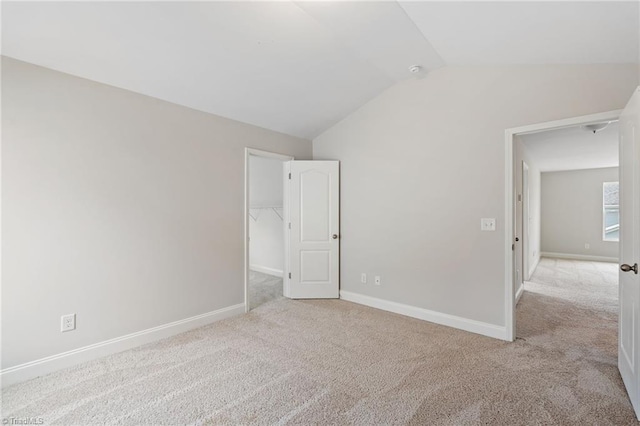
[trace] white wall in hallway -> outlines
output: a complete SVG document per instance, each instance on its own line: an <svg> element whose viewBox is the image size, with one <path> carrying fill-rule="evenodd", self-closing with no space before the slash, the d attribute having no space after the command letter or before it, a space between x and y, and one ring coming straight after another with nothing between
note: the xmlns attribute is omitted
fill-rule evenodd
<svg viewBox="0 0 640 426"><path fill-rule="evenodd" d="M520 204L524 214L524 199L526 195L522 192L523 166L523 160L528 165L529 169L528 173L529 177L529 223L528 240L521 223L523 226L526 215L521 215L516 221L516 233L521 239L521 243L523 246L523 257L528 255L528 271L525 270L524 260L517 259L517 266L522 272L522 278L526 281L539 262L541 250L541 231L540 227L541 223L540 199L541 189L541 173L534 159L530 156L526 146L518 135L515 136L514 159L514 171L515 183L514 187L521 196L520 202L516 194L515 201ZM524 250L525 244L529 250Z"/></svg>
<svg viewBox="0 0 640 426"><path fill-rule="evenodd" d="M565 255L592 256L614 259L618 258L618 242L603 241L603 182L613 182L618 181L618 167L610 168L593 169L542 173L542 253L556 253ZM589 249L585 248L585 244L589 244Z"/></svg>
<svg viewBox="0 0 640 426"><path fill-rule="evenodd" d="M533 161L530 166L529 180L530 196L530 211L529 248L529 277L535 270L541 256L541 173Z"/></svg>

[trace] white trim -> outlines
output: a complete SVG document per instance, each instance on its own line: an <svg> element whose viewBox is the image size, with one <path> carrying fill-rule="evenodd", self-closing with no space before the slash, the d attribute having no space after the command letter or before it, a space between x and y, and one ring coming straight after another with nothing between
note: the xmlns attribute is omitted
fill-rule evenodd
<svg viewBox="0 0 640 426"><path fill-rule="evenodd" d="M541 258L540 254L538 254L535 258L531 268L529 272L529 278L532 277L536 270Z"/></svg>
<svg viewBox="0 0 640 426"><path fill-rule="evenodd" d="M340 292L340 298L347 301L391 312L459 329L502 340L507 340L505 327L478 321L425 309L360 294L342 290Z"/></svg>
<svg viewBox="0 0 640 426"><path fill-rule="evenodd" d="M515 299L515 304L517 305L521 298L524 292L524 283L521 283L520 286L516 292Z"/></svg>
<svg viewBox="0 0 640 426"><path fill-rule="evenodd" d="M244 301L245 313L249 312L250 306L248 298L249 294L248 290L249 282L250 256L249 252L250 208L250 168L249 164L250 156L256 156L280 160L284 162L294 160L293 156L282 154L246 147L245 148L245 172L244 195L244 281Z"/></svg>
<svg viewBox="0 0 640 426"><path fill-rule="evenodd" d="M291 223L290 194L290 190L291 182L288 178L291 172L291 161L288 161L283 164L283 216L285 225L284 232L284 250L283 275L283 297L291 298L290 280L289 274L285 274L285 271L291 271L290 262L290 246L291 240L290 236L291 232L287 224Z"/></svg>
<svg viewBox="0 0 640 426"><path fill-rule="evenodd" d="M513 267L515 252L512 247L514 243L513 226L515 213L515 209L513 205L513 193L514 189L513 174L513 138L514 134L507 130L505 132L506 147L505 150L505 209L504 213L505 231L504 235L505 241L504 246L505 250L504 254L505 274L505 297L504 302L505 310L504 315L506 340L515 341L515 317L514 284Z"/></svg>
<svg viewBox="0 0 640 426"><path fill-rule="evenodd" d="M613 257L598 256L588 255L574 254L562 253L546 252L542 252L541 255L543 257L561 259L575 260L590 261L605 262L614 263L618 263L620 259Z"/></svg>
<svg viewBox="0 0 640 426"><path fill-rule="evenodd" d="M623 110L620 109L587 115L574 117L529 125L507 129L506 131L514 135L528 134L551 130L559 129L581 125L584 125L596 123L604 121L611 121L618 120Z"/></svg>
<svg viewBox="0 0 640 426"><path fill-rule="evenodd" d="M281 278L283 277L283 272L284 271L273 268L271 268L259 265L250 265L250 270L270 275Z"/></svg>
<svg viewBox="0 0 640 426"><path fill-rule="evenodd" d="M144 330L104 341L43 358L0 370L0 379L3 387L47 374L104 356L119 352L194 329L214 322L244 313L245 309L244 303L231 306Z"/></svg>
<svg viewBox="0 0 640 426"><path fill-rule="evenodd" d="M593 123L610 120L617 120L623 110L615 110L606 112L535 124L505 130L505 199L504 212L505 216L504 237L504 261L505 319L506 335L510 337L506 340L515 341L515 303L513 268L513 252L511 248L514 236L513 222L514 218L513 193L514 189L513 174L514 163L513 150L514 136L518 135Z"/></svg>
<svg viewBox="0 0 640 426"><path fill-rule="evenodd" d="M529 196L530 192L529 175L529 166L523 159L522 164L522 191L521 189L522 197L522 215L521 219L522 223L522 236L521 240L522 250L522 281L528 280L530 277L530 231L529 227L530 217L530 200ZM525 175L526 177L526 189L525 186ZM516 293L516 301L518 297Z"/></svg>

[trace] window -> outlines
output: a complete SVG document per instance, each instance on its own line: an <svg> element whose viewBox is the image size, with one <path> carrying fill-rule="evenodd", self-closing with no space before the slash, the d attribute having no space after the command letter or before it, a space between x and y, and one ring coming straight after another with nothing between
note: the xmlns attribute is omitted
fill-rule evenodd
<svg viewBox="0 0 640 426"><path fill-rule="evenodd" d="M619 231L620 227L619 212L619 182L603 182L603 241L619 241Z"/></svg>

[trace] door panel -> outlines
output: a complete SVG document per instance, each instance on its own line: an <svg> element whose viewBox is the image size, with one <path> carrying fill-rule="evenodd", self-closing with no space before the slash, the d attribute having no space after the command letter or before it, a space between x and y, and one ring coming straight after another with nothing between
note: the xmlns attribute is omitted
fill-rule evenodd
<svg viewBox="0 0 640 426"><path fill-rule="evenodd" d="M290 276L286 273L285 296L292 298L339 298L339 165L337 161L290 161L287 166L290 177L288 187L284 189L288 194L289 217L290 227L288 234L289 249L287 255Z"/></svg>
<svg viewBox="0 0 640 426"><path fill-rule="evenodd" d="M329 195L330 197L331 174L323 173L316 169L301 171L298 176L300 189L300 238L301 242L328 242L330 238L330 226L331 216L329 212L330 204Z"/></svg>
<svg viewBox="0 0 640 426"><path fill-rule="evenodd" d="M301 274L300 281L302 283L325 282L331 279L331 252L328 250L307 250L301 252L300 260L301 258L300 267Z"/></svg>
<svg viewBox="0 0 640 426"><path fill-rule="evenodd" d="M633 265L640 262L640 88L637 89L620 118L620 147L619 151L620 159L619 169L620 177L620 262L624 264ZM638 330L640 291L640 275L631 271L624 272L621 268L619 275L619 338L618 363L620 372L637 416L640 412L640 377L638 345Z"/></svg>

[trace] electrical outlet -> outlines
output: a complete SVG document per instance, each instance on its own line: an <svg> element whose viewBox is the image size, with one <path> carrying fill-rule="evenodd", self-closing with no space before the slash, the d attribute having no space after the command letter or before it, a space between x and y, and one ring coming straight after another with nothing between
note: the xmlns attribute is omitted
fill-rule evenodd
<svg viewBox="0 0 640 426"><path fill-rule="evenodd" d="M361 283L366 284L367 282L367 277L366 273L362 273L361 276Z"/></svg>
<svg viewBox="0 0 640 426"><path fill-rule="evenodd" d="M70 314L68 315L63 315L61 318L61 332L65 332L75 330L76 326L76 315L74 314Z"/></svg>
<svg viewBox="0 0 640 426"><path fill-rule="evenodd" d="M381 280L380 276L375 276L374 283L375 281L375 285L381 285Z"/></svg>
<svg viewBox="0 0 640 426"><path fill-rule="evenodd" d="M481 221L481 230L484 231L495 231L496 229L496 222L495 218L482 218Z"/></svg>

